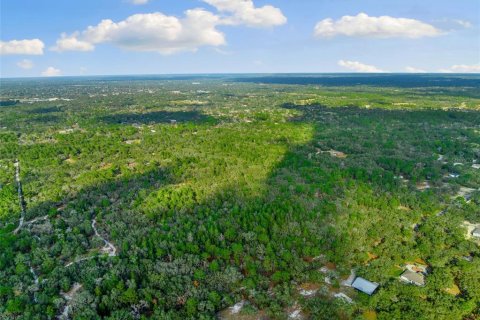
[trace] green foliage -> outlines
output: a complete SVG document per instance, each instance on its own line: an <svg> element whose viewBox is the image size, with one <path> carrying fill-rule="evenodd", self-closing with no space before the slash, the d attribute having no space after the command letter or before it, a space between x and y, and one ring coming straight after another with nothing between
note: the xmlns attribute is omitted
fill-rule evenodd
<svg viewBox="0 0 480 320"><path fill-rule="evenodd" d="M2 96L21 101L58 96L68 99L54 105L49 100L0 107L0 180L0 316L51 320L70 302L73 319L133 319L135 311L141 318L174 319L213 319L217 313L243 299L248 301L241 315L284 319L297 306L313 319L362 319L364 311L375 311L379 319L463 319L480 311L480 248L474 241L465 239L464 220L480 224L480 193L471 191L471 201L454 197L466 187L476 189L480 186L480 170L472 168L473 161L480 161L480 120L478 87L438 87L347 86L342 87L243 83L211 78L193 86L190 81L137 80L108 82L70 79L63 84L2 82ZM333 292L345 290L340 278L349 275L353 267L359 275L381 284L374 296L347 292L356 302L352 306L332 297ZM398 282L404 263L421 258L432 267L423 288ZM27 206L24 226L14 235L21 214L18 200L13 161L20 159L22 184ZM307 299L298 294L302 282L320 286L317 296ZM329 286L325 282L325 275L318 271L326 262L336 263ZM456 297L444 291L455 284L462 292ZM116 247L116 253L109 256L106 240ZM430 188L423 190L419 187L427 180ZM448 173L459 173L459 178L449 178ZM72 303L64 297L72 293ZM95 217L97 231L91 226Z"/></svg>

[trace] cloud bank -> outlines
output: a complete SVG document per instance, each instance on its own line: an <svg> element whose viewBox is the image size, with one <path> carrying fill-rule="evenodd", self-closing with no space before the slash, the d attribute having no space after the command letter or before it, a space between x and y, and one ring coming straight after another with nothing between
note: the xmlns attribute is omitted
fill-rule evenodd
<svg viewBox="0 0 480 320"><path fill-rule="evenodd" d="M469 65L461 64L459 65L454 65L446 69L440 69L439 72L446 73L480 73L480 64Z"/></svg>
<svg viewBox="0 0 480 320"><path fill-rule="evenodd" d="M406 66L408 67L405 67L405 70L410 73L426 73L427 71L423 69L418 68L410 66Z"/></svg>
<svg viewBox="0 0 480 320"><path fill-rule="evenodd" d="M0 55L43 55L44 44L41 40L37 39L28 39L24 40L13 40L5 42L0 40Z"/></svg>
<svg viewBox="0 0 480 320"><path fill-rule="evenodd" d="M75 32L69 35L64 32L51 50L60 52L67 51L91 51L95 49L95 44L110 43L126 50L157 52L163 54L170 54L188 51L193 52L203 46L219 47L226 44L225 35L216 28L222 25L245 25L251 27L273 27L286 23L286 19L278 8L268 5L258 8L254 4L252 0L202 0L217 9L220 13L226 13L226 16L221 16L200 8L187 10L182 18L166 15L160 12L132 15L121 21L115 22L109 19L103 20L95 26L90 26L82 32Z"/></svg>
<svg viewBox="0 0 480 320"><path fill-rule="evenodd" d="M222 20L224 24L238 25L242 24L251 27L271 27L283 25L287 22L287 18L283 14L281 10L270 5L266 5L262 7L256 8L252 0L202 0L206 3L216 8L220 12L225 12L233 15Z"/></svg>
<svg viewBox="0 0 480 320"><path fill-rule="evenodd" d="M356 72L375 73L379 73L386 72L372 65L364 64L360 62L356 61L342 60L338 60L338 65L342 67Z"/></svg>
<svg viewBox="0 0 480 320"><path fill-rule="evenodd" d="M402 18L396 18L388 16L371 17L364 13L361 13L356 16L344 16L335 21L330 18L319 21L314 28L314 35L318 38L332 38L337 36L360 37L385 38L409 38L413 39L425 37L432 37L441 35L443 32L431 25L414 19Z"/></svg>
<svg viewBox="0 0 480 320"><path fill-rule="evenodd" d="M82 41L78 39L78 33L75 33L69 36L65 33L62 33L61 38L56 41L56 46L52 47L51 50L59 52L68 51L94 51L94 45L86 41Z"/></svg>

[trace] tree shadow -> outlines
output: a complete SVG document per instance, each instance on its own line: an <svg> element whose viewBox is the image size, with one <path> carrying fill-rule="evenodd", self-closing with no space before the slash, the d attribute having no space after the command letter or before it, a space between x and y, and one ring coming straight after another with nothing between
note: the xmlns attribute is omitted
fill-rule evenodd
<svg viewBox="0 0 480 320"><path fill-rule="evenodd" d="M62 118L63 117L59 116L62 110L56 107L36 108L31 108L27 109L14 107L6 107L1 109L0 110L0 125L6 125L16 131L21 132L21 128L22 129L28 128L32 126L55 125L59 123Z"/></svg>
<svg viewBox="0 0 480 320"><path fill-rule="evenodd" d="M27 120L40 124L57 124L59 121L60 117L50 114L42 114L37 116L36 116L31 119Z"/></svg>
<svg viewBox="0 0 480 320"><path fill-rule="evenodd" d="M50 113L61 112L63 111L62 108L61 108L57 106L49 106L45 107L41 107L32 109L34 110L29 110L29 112L37 114L46 114Z"/></svg>
<svg viewBox="0 0 480 320"><path fill-rule="evenodd" d="M13 100L9 99L11 100L0 100L0 107L7 107L14 106L20 103L20 101L18 100Z"/></svg>

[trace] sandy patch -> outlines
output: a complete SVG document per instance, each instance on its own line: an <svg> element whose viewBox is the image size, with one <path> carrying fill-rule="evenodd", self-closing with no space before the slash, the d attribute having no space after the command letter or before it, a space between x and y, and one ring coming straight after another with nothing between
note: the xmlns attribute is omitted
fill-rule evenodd
<svg viewBox="0 0 480 320"><path fill-rule="evenodd" d="M431 187L428 181L424 181L424 182L417 183L416 188L421 191L423 191L431 188Z"/></svg>
<svg viewBox="0 0 480 320"><path fill-rule="evenodd" d="M141 142L141 140L139 139L136 139L132 140L127 140L123 142L128 145L136 144L140 144Z"/></svg>
<svg viewBox="0 0 480 320"><path fill-rule="evenodd" d="M451 295L452 295L456 296L460 294L461 292L460 288L455 284L454 283L451 287L447 288L444 289L445 292Z"/></svg>
<svg viewBox="0 0 480 320"><path fill-rule="evenodd" d="M480 228L480 224L476 224L470 223L471 222L465 220L464 222L463 220L462 226L466 228L467 230L465 237L468 241L469 239L476 240L480 245L480 239L474 238L472 234L473 230L477 229L475 228Z"/></svg>
<svg viewBox="0 0 480 320"><path fill-rule="evenodd" d="M314 295L317 293L321 286L319 284L313 283L302 283L298 288L300 295L307 297L309 297Z"/></svg>

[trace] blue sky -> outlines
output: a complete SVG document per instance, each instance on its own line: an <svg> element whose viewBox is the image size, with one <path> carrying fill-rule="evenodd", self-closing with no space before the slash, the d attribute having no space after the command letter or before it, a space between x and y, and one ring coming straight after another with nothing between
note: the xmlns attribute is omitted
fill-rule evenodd
<svg viewBox="0 0 480 320"><path fill-rule="evenodd" d="M1 77L14 77L69 75L160 74L174 73L299 72L480 72L480 0L421 0L222 0L1 0ZM104 19L112 20L100 25ZM135 1L147 3L134 5Z"/></svg>

